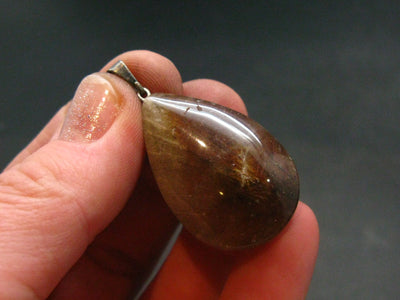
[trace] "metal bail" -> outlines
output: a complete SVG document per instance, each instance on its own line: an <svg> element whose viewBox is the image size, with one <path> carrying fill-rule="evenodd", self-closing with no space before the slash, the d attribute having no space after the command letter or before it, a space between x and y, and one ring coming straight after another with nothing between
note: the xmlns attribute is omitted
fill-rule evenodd
<svg viewBox="0 0 400 300"><path fill-rule="evenodd" d="M118 62L114 64L111 68L107 70L107 72L118 76L128 82L137 92L138 97L143 101L143 100L151 94L149 90L141 85L139 81L137 80L129 69L123 61L118 61Z"/></svg>

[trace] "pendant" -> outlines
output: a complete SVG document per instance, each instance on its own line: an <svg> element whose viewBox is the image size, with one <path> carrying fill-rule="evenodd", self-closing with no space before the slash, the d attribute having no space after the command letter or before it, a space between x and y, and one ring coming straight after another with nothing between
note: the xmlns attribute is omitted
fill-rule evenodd
<svg viewBox="0 0 400 300"><path fill-rule="evenodd" d="M261 125L244 115L225 107L203 100L168 94L152 94L138 82L123 62L119 61L107 71L121 77L134 87L143 103L142 112L145 146L152 170L161 193L168 206L185 228L199 240L211 246L224 250L248 248L264 243L278 234L289 221L297 206L299 195L299 181L297 171L293 161L281 144L265 129Z"/></svg>

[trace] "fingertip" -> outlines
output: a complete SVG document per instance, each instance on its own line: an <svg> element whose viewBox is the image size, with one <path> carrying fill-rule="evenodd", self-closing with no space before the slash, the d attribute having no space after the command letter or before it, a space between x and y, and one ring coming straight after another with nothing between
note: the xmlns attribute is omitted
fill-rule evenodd
<svg viewBox="0 0 400 300"><path fill-rule="evenodd" d="M305 234L310 238L309 242L312 242L314 246L318 248L319 238L319 227L317 218L313 211L308 205L303 202L299 202L299 203L294 216L293 217L293 222L297 223L301 223L304 229Z"/></svg>
<svg viewBox="0 0 400 300"><path fill-rule="evenodd" d="M123 53L114 58L102 68L102 71L106 71L114 64L121 59L127 65L130 70L142 85L147 88L153 93L158 92L174 93L179 95L182 94L182 82L181 75L172 61L165 57L152 51L144 50L136 50Z"/></svg>
<svg viewBox="0 0 400 300"><path fill-rule="evenodd" d="M218 81L209 79L198 79L190 81L183 83L183 94L186 96L205 100L219 104L225 106L242 113L247 115L247 111L244 103L240 96L230 87Z"/></svg>
<svg viewBox="0 0 400 300"><path fill-rule="evenodd" d="M281 242L277 241L278 245L277 249L283 250L287 249L287 253L291 255L291 258L289 255L289 264L292 269L294 274L298 274L292 279L298 284L297 286L299 290L305 296L307 292L312 276L318 254L319 242L319 228L316 216L311 208L303 202L299 202L298 206L292 219L287 226L287 229L282 232Z"/></svg>
<svg viewBox="0 0 400 300"><path fill-rule="evenodd" d="M242 256L237 256L237 263L230 275L225 286L221 299L241 299L245 298L258 299L302 299L306 296L311 279L317 255L319 238L318 225L315 215L309 207L300 201L294 215L283 231L275 238L265 245L249 251Z"/></svg>

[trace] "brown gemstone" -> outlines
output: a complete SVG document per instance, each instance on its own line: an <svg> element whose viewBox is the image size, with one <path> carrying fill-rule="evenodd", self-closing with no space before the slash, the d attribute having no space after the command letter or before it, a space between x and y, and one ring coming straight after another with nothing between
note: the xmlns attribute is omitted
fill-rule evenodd
<svg viewBox="0 0 400 300"><path fill-rule="evenodd" d="M292 216L297 205L299 193L299 184L297 172L293 161L278 141L256 122L241 114L225 107L202 100L166 94L154 94L144 99L143 112L144 135L148 155L153 172L164 199L185 228L200 240L212 246L222 249L238 249L255 246L269 240L279 233Z"/></svg>

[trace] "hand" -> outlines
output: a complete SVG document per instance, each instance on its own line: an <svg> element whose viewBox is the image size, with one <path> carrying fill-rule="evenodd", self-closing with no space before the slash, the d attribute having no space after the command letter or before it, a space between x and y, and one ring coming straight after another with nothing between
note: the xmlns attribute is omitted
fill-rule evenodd
<svg viewBox="0 0 400 300"><path fill-rule="evenodd" d="M140 110L141 105L133 89L123 80L104 71L119 59L124 61L142 84L154 92L166 92L210 100L246 113L242 100L232 89L215 81L202 79L182 83L179 73L172 63L160 55L146 51L134 51L120 55L103 68L103 72L90 75L82 81L73 99L60 110L33 141L11 162L0 176L0 299L9 299L125 299L138 290L177 227L178 223L164 203L157 189L145 159ZM304 204L300 202L293 218L281 233L267 244L250 250L228 253L212 249L195 240L185 231L180 235L164 266L143 296L147 299L301 299L305 297L311 278L317 254L318 242L318 228L314 213Z"/></svg>

